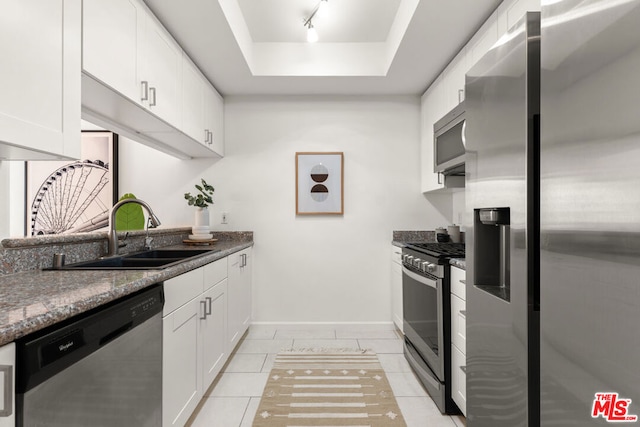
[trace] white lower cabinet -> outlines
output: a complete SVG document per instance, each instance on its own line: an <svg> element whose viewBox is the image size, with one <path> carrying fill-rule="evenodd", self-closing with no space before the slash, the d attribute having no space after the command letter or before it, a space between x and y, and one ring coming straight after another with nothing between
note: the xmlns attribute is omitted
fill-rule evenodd
<svg viewBox="0 0 640 427"><path fill-rule="evenodd" d="M391 265L391 303L392 319L396 327L403 333L403 303L402 280L402 263L401 259L402 253L402 249L392 244L391 251L392 260Z"/></svg>
<svg viewBox="0 0 640 427"><path fill-rule="evenodd" d="M229 314L227 327L229 332L228 337L229 353L235 347L249 326L251 319L251 247L228 256L228 270L229 274L228 289L228 306Z"/></svg>
<svg viewBox="0 0 640 427"><path fill-rule="evenodd" d="M202 377L203 393L209 387L220 371L227 359L229 354L227 346L227 320L228 316L227 297L227 261L223 259L204 266L205 280L205 290L200 301L201 309L205 313L200 318L201 357L202 363L201 373Z"/></svg>
<svg viewBox="0 0 640 427"><path fill-rule="evenodd" d="M198 369L200 358L198 330L200 303L199 298L194 298L186 304L163 318L163 397L162 401L163 421L163 426L183 426L197 405L202 395L202 388Z"/></svg>
<svg viewBox="0 0 640 427"><path fill-rule="evenodd" d="M15 396L14 392L15 388L15 344L11 343L0 347L0 427L15 427Z"/></svg>
<svg viewBox="0 0 640 427"><path fill-rule="evenodd" d="M452 398L463 414L466 416L466 372L464 371L466 368L466 356L456 347L452 345Z"/></svg>
<svg viewBox="0 0 640 427"><path fill-rule="evenodd" d="M466 285L465 280L466 274L464 270L456 267L451 267L451 337L451 354L452 364L451 366L452 388L451 394L454 401L466 417L466 300Z"/></svg>
<svg viewBox="0 0 640 427"><path fill-rule="evenodd" d="M184 426L207 390L221 370L239 339L249 326L251 309L250 249L230 255L164 282L165 302L163 313L163 426ZM228 342L231 335L238 336L233 345ZM235 292L230 292L232 285Z"/></svg>

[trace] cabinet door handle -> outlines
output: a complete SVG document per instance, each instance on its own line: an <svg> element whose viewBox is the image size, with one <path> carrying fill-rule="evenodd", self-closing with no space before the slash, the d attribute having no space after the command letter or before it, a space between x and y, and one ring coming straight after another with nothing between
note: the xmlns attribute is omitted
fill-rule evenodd
<svg viewBox="0 0 640 427"><path fill-rule="evenodd" d="M202 300L201 299L200 303L202 307L202 311L203 315L199 318L202 320L205 320L208 314L207 315L206 305L206 301Z"/></svg>
<svg viewBox="0 0 640 427"><path fill-rule="evenodd" d="M213 134L210 130L209 132L209 145L212 145L213 143Z"/></svg>
<svg viewBox="0 0 640 427"><path fill-rule="evenodd" d="M204 130L205 134L204 143L208 143L209 141L209 130L207 129Z"/></svg>
<svg viewBox="0 0 640 427"><path fill-rule="evenodd" d="M208 304L208 309L209 310L205 311L205 315L207 316L212 314L212 297L207 297L205 298Z"/></svg>
<svg viewBox="0 0 640 427"><path fill-rule="evenodd" d="M154 87L150 87L149 90L151 99L149 105L150 107L155 106L156 106L156 88Z"/></svg>
<svg viewBox="0 0 640 427"><path fill-rule="evenodd" d="M9 365L0 365L0 373L3 373L4 385L3 384L4 394L4 398L3 407L0 411L0 417L8 417L12 415L12 410L13 404L12 400L13 392L13 366Z"/></svg>
<svg viewBox="0 0 640 427"><path fill-rule="evenodd" d="M465 95L464 97L465 92L464 89L459 89L458 92L458 103L464 101Z"/></svg>
<svg viewBox="0 0 640 427"><path fill-rule="evenodd" d="M438 179L437 183L439 184L443 184L443 182L441 182L441 176L443 176L443 174L439 172L437 174Z"/></svg>
<svg viewBox="0 0 640 427"><path fill-rule="evenodd" d="M141 96L141 101L147 101L148 99L148 90L149 90L147 81L141 81L141 87L142 91Z"/></svg>
<svg viewBox="0 0 640 427"><path fill-rule="evenodd" d="M466 149L466 120L464 120L463 125L461 132L461 140L464 148Z"/></svg>

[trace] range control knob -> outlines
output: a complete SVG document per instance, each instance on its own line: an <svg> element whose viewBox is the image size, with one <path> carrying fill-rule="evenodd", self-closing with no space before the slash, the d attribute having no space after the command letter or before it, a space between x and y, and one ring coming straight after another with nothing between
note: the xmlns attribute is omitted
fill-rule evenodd
<svg viewBox="0 0 640 427"><path fill-rule="evenodd" d="M413 261L413 265L414 267L418 267L419 268L421 264L422 260L421 259L416 257Z"/></svg>
<svg viewBox="0 0 640 427"><path fill-rule="evenodd" d="M411 264L413 263L413 259L414 257L410 255L406 255L406 258L404 260L407 264Z"/></svg>
<svg viewBox="0 0 640 427"><path fill-rule="evenodd" d="M419 269L425 272L427 272L430 270L428 270L430 263L426 261L422 262L419 268L421 268Z"/></svg>
<svg viewBox="0 0 640 427"><path fill-rule="evenodd" d="M436 265L431 263L430 262L427 266L427 270L426 271L430 273L434 272L436 268Z"/></svg>

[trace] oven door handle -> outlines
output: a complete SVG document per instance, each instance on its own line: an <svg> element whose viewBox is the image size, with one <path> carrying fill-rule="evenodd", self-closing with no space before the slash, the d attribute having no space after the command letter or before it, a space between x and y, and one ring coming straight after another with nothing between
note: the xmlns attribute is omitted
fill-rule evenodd
<svg viewBox="0 0 640 427"><path fill-rule="evenodd" d="M410 270L403 266L403 273L420 283L431 287L435 289L437 289L437 281L435 280L430 279L424 276L422 276Z"/></svg>

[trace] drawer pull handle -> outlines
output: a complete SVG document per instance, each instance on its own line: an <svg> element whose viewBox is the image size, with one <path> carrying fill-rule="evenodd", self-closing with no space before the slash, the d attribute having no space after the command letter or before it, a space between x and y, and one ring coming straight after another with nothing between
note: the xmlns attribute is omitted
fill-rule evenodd
<svg viewBox="0 0 640 427"><path fill-rule="evenodd" d="M466 280L465 279L461 279L460 281L459 279L459 282L466 285Z"/></svg>
<svg viewBox="0 0 640 427"><path fill-rule="evenodd" d="M459 367L462 372L466 374L466 366L461 366Z"/></svg>
<svg viewBox="0 0 640 427"><path fill-rule="evenodd" d="M460 310L459 312L462 316L466 318L466 310Z"/></svg>

